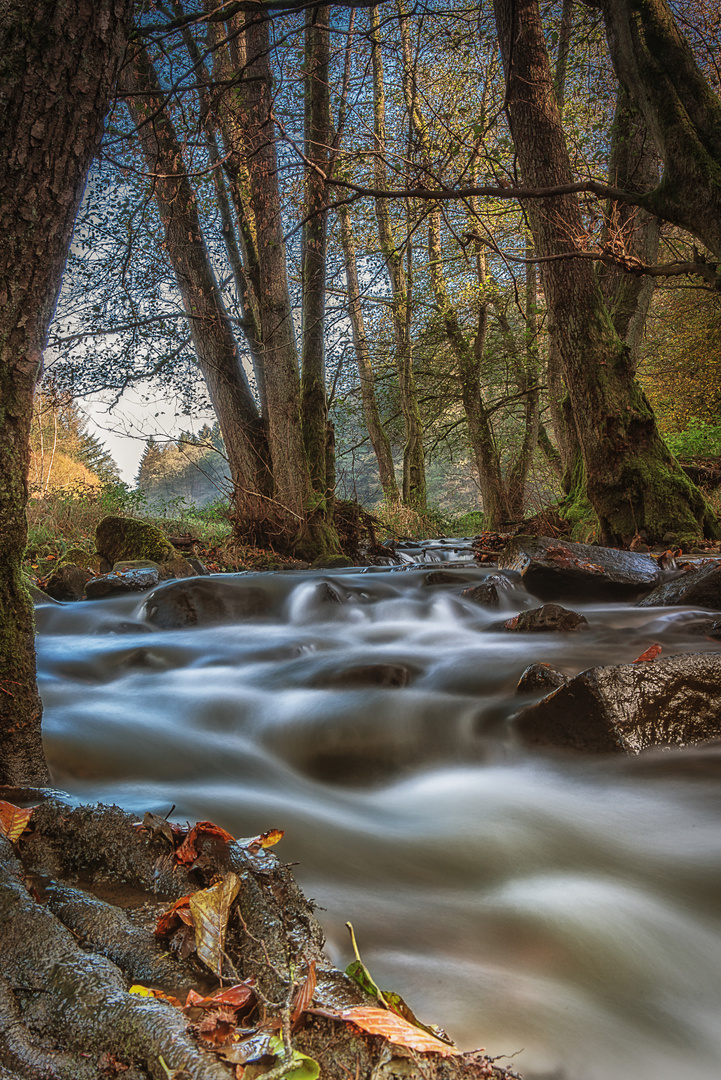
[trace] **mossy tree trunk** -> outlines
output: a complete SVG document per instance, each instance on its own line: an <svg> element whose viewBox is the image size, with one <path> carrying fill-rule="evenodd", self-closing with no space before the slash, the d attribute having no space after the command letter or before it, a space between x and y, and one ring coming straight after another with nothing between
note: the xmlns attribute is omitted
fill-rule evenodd
<svg viewBox="0 0 721 1080"><path fill-rule="evenodd" d="M591 263L571 256L585 245L585 232L576 196L537 200L529 209L536 250L547 261L544 276L547 301L557 328L559 351L583 458L586 494L599 520L601 538L608 543L624 542L640 531L655 542L668 532L689 536L718 535L718 524L700 492L691 484L660 438L651 406L634 377L628 348L617 334ZM537 0L495 0L496 19L506 75L509 117L524 183L535 188L571 183L573 178L558 108Z"/></svg>
<svg viewBox="0 0 721 1080"><path fill-rule="evenodd" d="M304 446L314 490L325 499L333 493L326 490L327 464L326 460L327 406L325 356L325 306L326 294L327 198L325 177L328 171L330 147L329 21L330 9L325 5L307 9L305 32L305 157L305 196L301 267L302 293L301 410Z"/></svg>
<svg viewBox="0 0 721 1080"><path fill-rule="evenodd" d="M603 9L610 49L617 76L643 117L664 163L663 177L644 200L644 208L694 234L717 256L721 257L721 101L696 63L691 50L679 29L667 0L592 0L591 6Z"/></svg>
<svg viewBox="0 0 721 1080"><path fill-rule="evenodd" d="M186 173L181 147L166 105L157 75L145 48L136 48L121 75L122 89L135 124L146 167L152 178L152 189L165 232L166 249L186 311L196 358L221 428L233 485L232 503L245 534L262 541L271 485L265 433L239 355L239 350L210 261L202 232L195 193Z"/></svg>
<svg viewBox="0 0 721 1080"><path fill-rule="evenodd" d="M90 5L77 0L52 0L40 6L33 0L17 0L0 11L0 286L0 746L0 783L44 783L48 775L40 739L41 706L35 683L35 658L31 600L22 581L22 560L27 539L26 506L28 495L29 441L34 389L42 368L42 354L60 286L61 277L90 162L97 151L110 95L128 36L132 7L128 0L98 0Z"/></svg>

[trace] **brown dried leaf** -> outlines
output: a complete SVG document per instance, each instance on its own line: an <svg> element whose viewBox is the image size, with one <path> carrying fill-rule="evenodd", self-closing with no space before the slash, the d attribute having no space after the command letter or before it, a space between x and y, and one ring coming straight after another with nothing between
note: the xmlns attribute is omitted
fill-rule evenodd
<svg viewBox="0 0 721 1080"><path fill-rule="evenodd" d="M202 996L192 989L188 991L185 1008L216 1008L220 1006L232 1008L237 1010L243 1007L254 996L253 987L256 979L252 978L245 982L221 990L210 996Z"/></svg>
<svg viewBox="0 0 721 1080"><path fill-rule="evenodd" d="M662 651L662 645L656 643L651 646L636 659L634 663L650 662L656 659Z"/></svg>
<svg viewBox="0 0 721 1080"><path fill-rule="evenodd" d="M14 844L24 832L32 815L34 808L23 809L11 803L0 800L0 832L4 835Z"/></svg>
<svg viewBox="0 0 721 1080"><path fill-rule="evenodd" d="M291 1014L291 1023L294 1024L312 1003L313 997L317 983L316 972L316 962L312 961L309 966L306 978L297 991L293 1002Z"/></svg>
<svg viewBox="0 0 721 1080"><path fill-rule="evenodd" d="M342 1020L353 1023L370 1034L382 1036L394 1044L425 1053L435 1053L445 1057L458 1055L462 1053L459 1049L446 1043L424 1031L393 1012L383 1009L360 1006L343 1010L339 1015Z"/></svg>
<svg viewBox="0 0 721 1080"><path fill-rule="evenodd" d="M197 847L196 843L201 837L206 836L214 837L230 844L235 840L228 832L211 822L205 821L196 823L176 851L175 856L177 862L186 865L191 865L198 859L200 852Z"/></svg>
<svg viewBox="0 0 721 1080"><path fill-rule="evenodd" d="M195 925L197 955L219 979L222 975L225 934L231 905L240 888L240 880L232 871L213 887L197 892L190 897L190 909Z"/></svg>
<svg viewBox="0 0 721 1080"><path fill-rule="evenodd" d="M177 929L178 925L183 923L187 925L193 926L193 920L190 911L190 896L186 896L179 899L165 912L159 918L155 930L155 936L161 937L169 934Z"/></svg>

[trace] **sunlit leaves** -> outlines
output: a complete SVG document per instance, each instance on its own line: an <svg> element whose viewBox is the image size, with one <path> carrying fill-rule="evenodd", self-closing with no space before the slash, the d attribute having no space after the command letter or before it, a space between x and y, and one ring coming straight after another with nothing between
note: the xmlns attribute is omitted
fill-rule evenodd
<svg viewBox="0 0 721 1080"><path fill-rule="evenodd" d="M23 809L0 799L0 832L14 843L18 840L26 828L32 815L33 808Z"/></svg>

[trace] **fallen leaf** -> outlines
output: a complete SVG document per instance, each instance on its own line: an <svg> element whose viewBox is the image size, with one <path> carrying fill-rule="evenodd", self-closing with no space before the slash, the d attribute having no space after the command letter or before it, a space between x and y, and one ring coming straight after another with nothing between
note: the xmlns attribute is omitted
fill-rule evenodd
<svg viewBox="0 0 721 1080"><path fill-rule="evenodd" d="M183 842L175 852L175 858L178 863L185 865L191 865L201 856L195 842L204 836L214 837L228 843L234 842L234 838L225 830L211 822L205 821L196 823L190 831Z"/></svg>
<svg viewBox="0 0 721 1080"><path fill-rule="evenodd" d="M130 987L128 992L137 996L156 998L167 1001L175 1007L182 1007L180 1001L172 995L168 995L162 991L155 989L146 987L140 984L135 984Z"/></svg>
<svg viewBox="0 0 721 1080"><path fill-rule="evenodd" d="M369 995L379 1000L384 1005L388 1006L382 992L377 985L362 960L359 953L352 924L349 922L345 922L351 937L352 946L357 959L347 966L345 973L352 979Z"/></svg>
<svg viewBox="0 0 721 1080"><path fill-rule="evenodd" d="M284 830L277 829L273 829L255 837L238 839L235 843L252 854L256 854L262 850L272 847L280 841L284 835Z"/></svg>
<svg viewBox="0 0 721 1080"><path fill-rule="evenodd" d="M192 989L188 991L185 1008L208 1008L223 1006L240 1009L254 996L253 987L255 980L252 978L247 981L221 990L210 996L202 996Z"/></svg>
<svg viewBox="0 0 721 1080"><path fill-rule="evenodd" d="M190 909L195 925L197 955L219 979L222 975L225 934L231 905L240 890L240 879L232 872L226 875L223 880L211 887L197 892L190 897Z"/></svg>
<svg viewBox="0 0 721 1080"><path fill-rule="evenodd" d="M0 799L0 832L8 838L11 842L15 843L26 829L34 808L23 809Z"/></svg>
<svg viewBox="0 0 721 1080"><path fill-rule="evenodd" d="M639 663L652 661L656 659L662 651L662 645L655 643L639 656L637 658L633 663Z"/></svg>
<svg viewBox="0 0 721 1080"><path fill-rule="evenodd" d="M311 1005L317 982L316 975L316 962L312 961L309 965L308 974L296 993L292 1006L291 1013L291 1023L295 1023L310 1005Z"/></svg>
<svg viewBox="0 0 721 1080"><path fill-rule="evenodd" d="M421 1052L436 1053L442 1056L457 1056L462 1053L459 1049L441 1040L416 1026L394 1012L384 1009L360 1006L343 1010L339 1015L342 1020L353 1023L369 1034L382 1036L392 1043Z"/></svg>
<svg viewBox="0 0 721 1080"><path fill-rule="evenodd" d="M184 896L179 899L165 912L158 919L154 933L159 937L165 936L177 929L178 925L182 923L191 926L195 925L190 911L190 896Z"/></svg>

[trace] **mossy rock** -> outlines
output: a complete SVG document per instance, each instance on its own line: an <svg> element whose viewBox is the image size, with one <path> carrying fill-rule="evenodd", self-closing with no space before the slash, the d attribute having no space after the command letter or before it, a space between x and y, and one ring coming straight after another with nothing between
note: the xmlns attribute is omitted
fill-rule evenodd
<svg viewBox="0 0 721 1080"><path fill-rule="evenodd" d="M101 565L102 557L96 552L84 547L73 547L68 550L59 562L59 566L73 565L96 572L101 572L102 568Z"/></svg>
<svg viewBox="0 0 721 1080"><path fill-rule="evenodd" d="M101 520L96 529L96 545L98 553L112 565L121 561L149 560L159 564L178 558L179 554L160 529L144 521L115 515L109 515Z"/></svg>
<svg viewBox="0 0 721 1080"><path fill-rule="evenodd" d="M355 561L342 554L334 553L326 553L318 556L311 564L311 569L334 569L357 566Z"/></svg>

